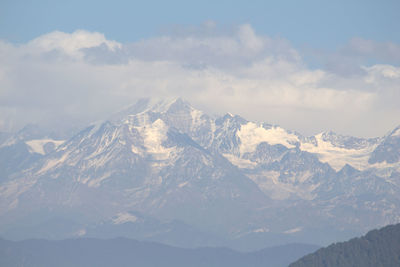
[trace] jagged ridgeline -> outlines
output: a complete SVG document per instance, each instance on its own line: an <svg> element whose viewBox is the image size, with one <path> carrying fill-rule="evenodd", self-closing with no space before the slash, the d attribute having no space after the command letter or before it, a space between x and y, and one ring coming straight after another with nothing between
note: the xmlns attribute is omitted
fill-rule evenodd
<svg viewBox="0 0 400 267"><path fill-rule="evenodd" d="M290 267L318 267L322 266L327 267L350 267L354 266L373 267L393 267L400 266L400 224L395 225L390 225L378 230L374 230L369 232L364 236L360 238L356 238L352 239L347 242L333 244L325 248L320 249L315 252L304 257L289 266Z"/></svg>
<svg viewBox="0 0 400 267"><path fill-rule="evenodd" d="M183 247L212 246L221 245L242 250L250 250L294 242L325 244L363 234L370 229L400 221L400 127L396 128L383 137L366 139L326 132L307 137L279 126L249 121L237 115L210 116L179 98L160 101L144 99L104 120L90 125L65 139L37 127L30 126L12 135L3 135L0 152L0 236L10 239L40 238L57 239L78 237L111 238L121 236L143 240L150 240Z"/></svg>

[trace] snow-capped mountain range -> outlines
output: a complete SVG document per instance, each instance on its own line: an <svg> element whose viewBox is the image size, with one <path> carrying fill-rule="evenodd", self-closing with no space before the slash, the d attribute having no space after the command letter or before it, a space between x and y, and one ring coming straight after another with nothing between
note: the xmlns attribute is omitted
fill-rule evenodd
<svg viewBox="0 0 400 267"><path fill-rule="evenodd" d="M210 116L179 99L159 101L144 99L104 120L89 126L67 140L60 140L31 126L3 139L0 148L0 235L12 238L36 237L40 227L55 217L71 221L68 227L54 227L46 233L51 237L100 236L124 235L185 246L233 244L239 240L252 240L261 247L272 240L306 242L322 244L361 233L371 228L400 221L400 126L381 138L364 139L327 132L308 137L271 124L251 122L237 115ZM179 229L193 237L194 242L178 243ZM251 247L236 245L244 249Z"/></svg>

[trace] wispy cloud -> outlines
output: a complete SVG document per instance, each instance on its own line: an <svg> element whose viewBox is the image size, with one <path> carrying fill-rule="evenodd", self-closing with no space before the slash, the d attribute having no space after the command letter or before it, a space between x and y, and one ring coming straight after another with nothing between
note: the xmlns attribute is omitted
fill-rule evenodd
<svg viewBox="0 0 400 267"><path fill-rule="evenodd" d="M354 64L359 71L356 75L345 75L333 68L310 69L299 53L287 40L258 35L250 25L242 25L231 31L220 31L214 23L209 22L197 28L180 34L170 34L126 44L106 39L103 34L80 30L72 33L54 32L39 37L21 46L0 41L0 129L17 128L28 122L52 122L61 120L66 123L76 121L83 123L98 119L144 96L158 97L171 96L182 96L197 106L211 113L233 112L252 119L274 123L309 134L328 129L333 129L342 133L366 136L380 135L400 122L400 106L396 100L400 98L400 68L387 64ZM341 55L347 59L373 54L382 61L388 58L400 57L400 53L396 44L384 44L393 48L389 52L380 52L379 45L363 40L353 39Z"/></svg>
<svg viewBox="0 0 400 267"><path fill-rule="evenodd" d="M400 45L392 42L381 42L372 40L368 40L360 38L352 38L349 42L333 51L319 51L315 49L311 49L308 54L315 58L326 70L343 76L350 76L364 74L364 66L382 63L391 64L399 66L400 64Z"/></svg>

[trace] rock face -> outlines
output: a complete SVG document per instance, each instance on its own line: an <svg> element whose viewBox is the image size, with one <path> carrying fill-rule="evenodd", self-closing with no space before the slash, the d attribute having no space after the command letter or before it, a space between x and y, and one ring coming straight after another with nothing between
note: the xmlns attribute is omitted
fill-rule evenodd
<svg viewBox="0 0 400 267"><path fill-rule="evenodd" d="M219 117L212 117L194 108L182 99L156 102L149 99L143 100L101 122L89 126L67 140L55 140L36 130L33 135L17 133L0 144L0 235L11 238L42 237L42 225L61 220L71 221L70 227L55 226L50 238L97 235L96 229L108 229L107 237L117 236L122 224L140 225L140 220L134 221L132 215L140 213L148 220L159 222L156 227L146 229L138 226L133 237L187 246L224 244L247 249L251 247L238 245L240 240L251 240L260 247L279 242L285 243L290 241L324 243L350 236L374 227L400 221L400 136L399 127L383 138L365 139L338 135L330 132L308 137L267 123L254 123L230 114ZM205 234L211 238L193 238L193 243L179 244L179 228L174 225L184 225L182 232L191 232L193 237ZM131 220L112 220L122 214ZM175 235L162 235L172 231Z"/></svg>

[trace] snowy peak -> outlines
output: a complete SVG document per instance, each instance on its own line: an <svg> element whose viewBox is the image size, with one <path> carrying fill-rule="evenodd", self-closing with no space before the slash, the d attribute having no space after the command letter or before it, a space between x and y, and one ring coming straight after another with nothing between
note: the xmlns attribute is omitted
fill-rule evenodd
<svg viewBox="0 0 400 267"><path fill-rule="evenodd" d="M392 137L396 138L400 138L400 126L396 127L393 131L390 132L389 136Z"/></svg>
<svg viewBox="0 0 400 267"><path fill-rule="evenodd" d="M226 113L226 114L220 117L215 120L216 125L220 126L224 125L227 126L231 126L231 125L237 128L240 128L241 125L247 123L248 121L240 116L238 115L234 115L230 113Z"/></svg>
<svg viewBox="0 0 400 267"><path fill-rule="evenodd" d="M170 108L175 109L188 109L192 108L190 104L181 98L177 98L161 99L163 100L152 98L141 98L134 104L123 109L116 113L111 116L109 120L115 122L123 119L130 115L136 115L141 113L145 113L149 112L154 113L163 113L167 112Z"/></svg>
<svg viewBox="0 0 400 267"><path fill-rule="evenodd" d="M150 99L142 99L132 106L114 115L110 120L115 124L128 124L137 127L143 127L151 124L160 119L165 123L167 127L175 128L182 132L187 134L196 141L206 146L210 142L212 134L213 122L209 116L191 106L188 102L180 98L175 98L171 99L161 101Z"/></svg>
<svg viewBox="0 0 400 267"><path fill-rule="evenodd" d="M142 98L132 105L126 107L115 113L107 119L114 123L119 123L124 120L129 116L136 115L143 113L160 113L165 112L168 108L173 103L177 100L176 98L167 100L159 100L152 98Z"/></svg>
<svg viewBox="0 0 400 267"><path fill-rule="evenodd" d="M330 142L333 146L341 148L359 150L367 148L377 143L379 138L375 138L367 139L354 137L337 134L331 131L327 132L323 132L320 136L321 140L325 142Z"/></svg>
<svg viewBox="0 0 400 267"><path fill-rule="evenodd" d="M356 174L359 174L360 172L360 171L352 167L351 165L347 164L338 172L338 175L342 177L342 176L347 177L352 176Z"/></svg>
<svg viewBox="0 0 400 267"><path fill-rule="evenodd" d="M383 138L383 140L376 148L371 154L368 162L371 164L380 163L392 164L400 162L400 126L396 128Z"/></svg>
<svg viewBox="0 0 400 267"><path fill-rule="evenodd" d="M369 168L368 158L377 145L379 139L366 139L339 135L333 132L324 132L311 137L315 142L302 142L300 149L315 154L321 162L327 163L337 171L347 164L349 164L357 169L362 170Z"/></svg>
<svg viewBox="0 0 400 267"><path fill-rule="evenodd" d="M173 111L174 110L184 110L191 109L192 107L189 103L181 98L177 97L179 98L167 98L162 100L152 99L149 102L148 106L148 110L151 110L152 112L159 113L164 113L169 111L169 110Z"/></svg>
<svg viewBox="0 0 400 267"><path fill-rule="evenodd" d="M201 111L194 108L186 102L180 99L178 99L169 105L166 111L161 113L161 117L166 123L166 124L179 130L185 133L190 134L200 129L205 126L210 126L210 118Z"/></svg>

